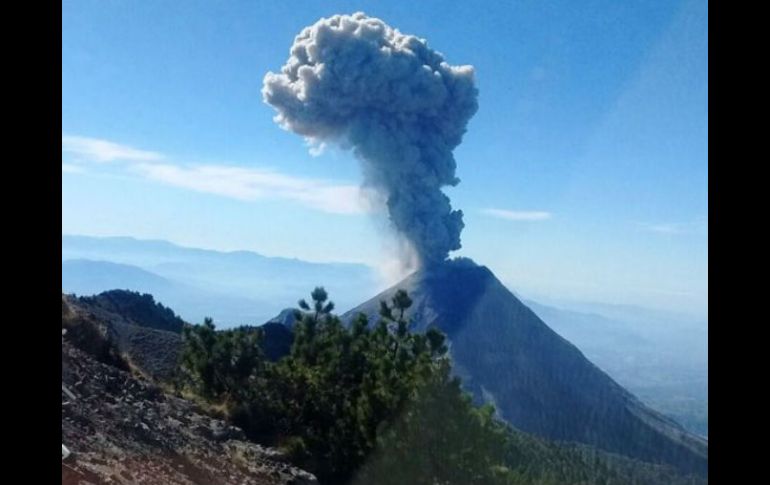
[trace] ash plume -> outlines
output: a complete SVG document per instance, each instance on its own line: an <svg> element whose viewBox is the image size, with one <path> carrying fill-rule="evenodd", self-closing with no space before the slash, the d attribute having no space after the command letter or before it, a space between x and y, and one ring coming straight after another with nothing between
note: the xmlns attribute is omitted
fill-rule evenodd
<svg viewBox="0 0 770 485"><path fill-rule="evenodd" d="M392 226L411 244L422 265L445 261L449 251L460 249L460 233L463 227L462 210L452 210L449 199L442 191L442 187L456 185L460 180L455 176L456 164L452 151L461 142L467 123L477 110L477 92L472 66L452 66L423 39L401 33L379 20L359 12L352 15L338 15L323 19L306 28L295 38L288 60L279 73L267 72L262 91L264 101L278 111L275 120L281 127L303 136L315 144L334 143L351 150L361 162L364 176L364 185L378 192L386 202Z"/></svg>

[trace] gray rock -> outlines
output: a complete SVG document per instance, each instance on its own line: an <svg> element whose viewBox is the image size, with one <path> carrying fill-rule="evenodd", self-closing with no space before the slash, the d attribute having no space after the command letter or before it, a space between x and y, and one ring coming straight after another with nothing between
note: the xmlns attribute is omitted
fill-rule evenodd
<svg viewBox="0 0 770 485"><path fill-rule="evenodd" d="M62 407L62 440L69 450L78 450L66 459L68 469L63 467L63 483L107 483L161 485L171 484L182 485L257 485L318 484L313 475L286 464L280 452L247 441L242 430L205 414L191 403L174 396L165 396L159 387L146 385L124 371L96 360L89 354L63 340L62 349L62 384L77 390L79 396L91 396L91 399L80 398ZM63 402L69 398L62 392Z"/></svg>

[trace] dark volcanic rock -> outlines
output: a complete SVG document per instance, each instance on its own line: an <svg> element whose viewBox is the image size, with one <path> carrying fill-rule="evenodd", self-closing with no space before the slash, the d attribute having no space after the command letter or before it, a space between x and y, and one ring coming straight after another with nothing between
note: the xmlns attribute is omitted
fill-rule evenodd
<svg viewBox="0 0 770 485"><path fill-rule="evenodd" d="M435 325L447 334L456 372L463 378L463 383L476 399L494 403L501 417L518 429L552 439L579 442L646 461L671 464L686 472L707 473L707 441L684 430L681 426L647 407L584 357L576 347L555 333L496 279L489 269L462 258L418 272L342 316L349 323L361 311L373 321L377 319L380 300L390 300L397 289L406 289L414 302L408 313L418 332Z"/></svg>

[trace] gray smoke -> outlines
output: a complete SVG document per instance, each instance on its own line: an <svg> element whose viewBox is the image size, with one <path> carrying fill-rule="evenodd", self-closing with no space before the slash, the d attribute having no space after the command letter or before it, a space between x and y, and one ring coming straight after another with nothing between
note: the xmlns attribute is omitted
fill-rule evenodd
<svg viewBox="0 0 770 485"><path fill-rule="evenodd" d="M405 35L381 21L359 12L352 15L338 15L324 19L305 29L295 38L288 60L279 74L270 72L264 77L263 100L277 110L276 120L282 127L318 143L334 142L345 148L351 148L362 163L365 185L384 195L392 224L413 246L421 262L427 264L446 260L449 251L460 249L460 233L463 227L462 210L452 210L449 199L440 189L459 183L455 175L456 164L452 151L460 143L468 122L477 109L477 92L472 66L452 66L445 62L441 54L429 48L426 41L411 35Z"/></svg>

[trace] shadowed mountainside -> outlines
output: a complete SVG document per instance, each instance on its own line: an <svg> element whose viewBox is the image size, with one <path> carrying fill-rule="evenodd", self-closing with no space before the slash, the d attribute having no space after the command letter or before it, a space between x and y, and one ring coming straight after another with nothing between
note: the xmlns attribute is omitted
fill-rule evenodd
<svg viewBox="0 0 770 485"><path fill-rule="evenodd" d="M418 332L435 325L448 335L454 367L465 386L477 399L494 403L501 416L516 428L552 439L585 443L605 450L656 463L669 463L684 471L706 474L707 470L707 441L689 433L673 421L648 408L587 359L577 348L552 330L498 281L489 269L466 259L457 259L414 273L403 281L343 315L343 320L351 321L359 312L376 319L380 300L390 300L397 289L406 289L414 302L408 312Z"/></svg>

